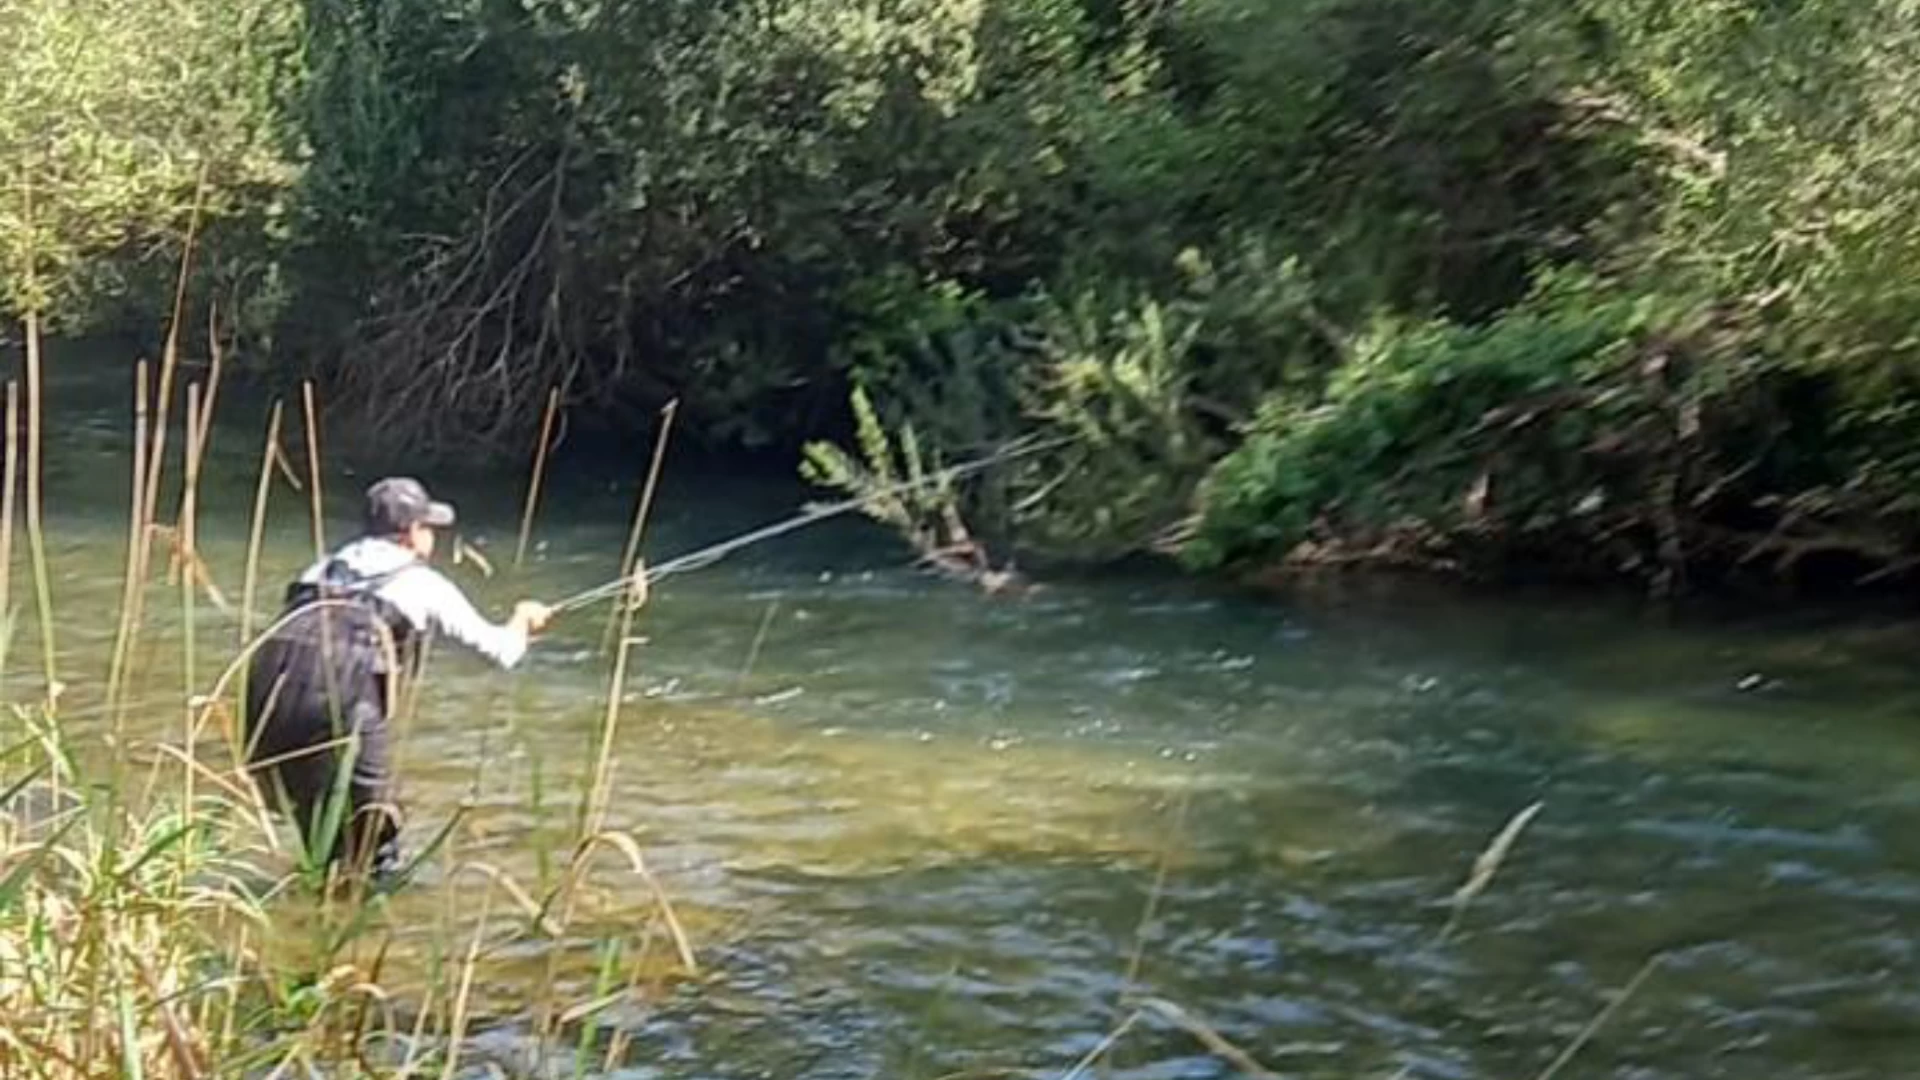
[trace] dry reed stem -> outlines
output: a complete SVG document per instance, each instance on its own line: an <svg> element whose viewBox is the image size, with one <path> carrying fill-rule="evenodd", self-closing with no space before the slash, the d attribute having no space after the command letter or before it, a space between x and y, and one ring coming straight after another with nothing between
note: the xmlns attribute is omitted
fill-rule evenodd
<svg viewBox="0 0 1920 1080"><path fill-rule="evenodd" d="M632 622L641 604L629 603L618 606L612 617L618 626L619 642L603 720L602 737L596 756L588 800L583 807L580 830L581 840L604 829L605 800L610 787L612 750L626 683L629 650L635 644L631 636ZM657 437L647 477L629 536L627 554L623 556L623 568L629 572L639 564L639 549L649 518L677 410L677 400L663 408L663 424Z"/></svg>
<svg viewBox="0 0 1920 1080"><path fill-rule="evenodd" d="M603 716L600 741L597 748L586 801L583 805L580 826L582 840L604 828L606 801L611 787L613 748L623 702L630 649L638 643L629 635L633 614L630 608L622 617L622 631L609 684L608 696Z"/></svg>
<svg viewBox="0 0 1920 1080"><path fill-rule="evenodd" d="M1158 914L1158 908L1169 874L1174 852L1185 829L1185 824L1191 801L1191 792L1183 792L1176 806L1172 832L1160 854L1154 880L1135 933L1134 946L1122 983L1122 996L1130 995L1137 985L1144 958L1147 936Z"/></svg>
<svg viewBox="0 0 1920 1080"><path fill-rule="evenodd" d="M140 586L140 548L147 530L142 515L146 509L146 441L148 437L148 366L143 358L134 368L132 379L132 491L127 504L127 576L121 585L121 616L113 641L113 653L108 666L108 701L115 701L123 691L122 681L126 674L131 647L132 615ZM115 724L115 737L119 732L119 724Z"/></svg>
<svg viewBox="0 0 1920 1080"><path fill-rule="evenodd" d="M1621 990L1564 1049L1540 1076L1537 1080L1552 1080L1585 1046L1608 1020L1631 998L1664 958L1664 954L1655 954L1649 958Z"/></svg>
<svg viewBox="0 0 1920 1080"><path fill-rule="evenodd" d="M318 431L313 386L311 380L302 382L302 391L310 487L311 524L315 558L324 558L326 550L324 534L324 517L322 505L322 491L320 475Z"/></svg>
<svg viewBox="0 0 1920 1080"><path fill-rule="evenodd" d="M456 540L453 546L453 556L456 567L470 561L480 572L483 579L492 579L496 573L491 563L480 550L462 540Z"/></svg>
<svg viewBox="0 0 1920 1080"><path fill-rule="evenodd" d="M415 1055L423 1043L428 1026L432 1017L435 1003L432 998L428 998L418 1010L410 1037L408 1056L397 1073L397 1080L404 1080L414 1074L416 1062Z"/></svg>
<svg viewBox="0 0 1920 1080"><path fill-rule="evenodd" d="M227 998L221 1032L220 1044L224 1046L235 1046L238 1008L242 983L236 979L226 985ZM233 953L227 958L229 970L239 971L244 969L244 958L249 951L250 933L249 928L243 925L239 930L233 945Z"/></svg>
<svg viewBox="0 0 1920 1080"><path fill-rule="evenodd" d="M575 1006L562 1017L562 1025L579 1022L597 1014L624 999L638 999L646 959L650 951L654 929L658 920L657 915L647 921L628 968L627 977L619 989L604 993L594 1000ZM624 1027L615 1026L609 1038L599 1067L602 1074L613 1074L624 1059L631 1044L631 1038ZM603 977L597 989L604 989L611 981L618 955L616 950L610 953L602 970ZM589 1031L583 1027L580 1036L578 1053L583 1060L590 1044Z"/></svg>
<svg viewBox="0 0 1920 1080"><path fill-rule="evenodd" d="M616 1028L608 1041L608 1046L602 1061L601 1071L606 1074L612 1074L619 1062L623 1060L632 1043L632 1038L624 1028ZM634 992L631 987L622 994L630 994Z"/></svg>
<svg viewBox="0 0 1920 1080"><path fill-rule="evenodd" d="M490 916L494 892L489 888L483 893L480 915L469 943L450 1017L447 1038L448 1052L441 1076L443 1080L452 1080L456 1070L462 1041L465 1035L473 978L476 971L481 944Z"/></svg>
<svg viewBox="0 0 1920 1080"><path fill-rule="evenodd" d="M1127 1016L1083 1057L1059 1077L1059 1080L1078 1080L1113 1048L1144 1016L1144 1011L1136 1009Z"/></svg>
<svg viewBox="0 0 1920 1080"><path fill-rule="evenodd" d="M572 884L574 876L591 846L591 839L603 831L605 793L610 782L612 748L624 692L630 639L623 631L615 657L601 733L578 825L579 838L574 859L556 892L565 896L559 923L563 927L571 925L575 913L577 896ZM551 988L557 976L559 957L555 952L547 959L547 975L539 1009L537 1027L543 1038L551 1036L554 1018ZM622 616L622 630L630 629L632 614L630 609Z"/></svg>
<svg viewBox="0 0 1920 1080"><path fill-rule="evenodd" d="M290 488L297 492L306 492L306 487L295 469L290 457L281 446L275 445L273 449L272 460L275 468Z"/></svg>
<svg viewBox="0 0 1920 1080"><path fill-rule="evenodd" d="M218 334L218 310L217 301L209 306L208 327L208 342L210 357L210 366L199 424L195 434L197 451L196 463L203 463L205 453L211 437L211 422L221 386L225 352Z"/></svg>
<svg viewBox="0 0 1920 1080"><path fill-rule="evenodd" d="M278 845L268 807L256 787L247 780L244 770L233 774L223 773L204 764L180 748L165 744L155 744L154 749L160 754L175 759L184 769L196 773L228 794L236 802L236 808L243 808L250 813L254 824L258 825L269 844L269 850L278 851ZM288 760L301 754L284 755Z"/></svg>
<svg viewBox="0 0 1920 1080"><path fill-rule="evenodd" d="M132 624L140 582L141 548L143 542L148 426L149 367L147 361L141 360L136 364L134 398L135 438L132 453L128 546L120 614L113 652L110 657L107 699L110 705L116 705L124 691L123 683L130 658ZM122 738L124 725L116 710L113 728L116 744Z"/></svg>
<svg viewBox="0 0 1920 1080"><path fill-rule="evenodd" d="M556 386L551 389L534 455L514 559L515 567L521 566L528 545L545 475L553 429L560 405L560 388Z"/></svg>
<svg viewBox="0 0 1920 1080"><path fill-rule="evenodd" d="M61 687L58 680L50 578L46 561L42 497L42 409L43 371L40 331L37 312L29 310L26 316L27 402L26 518L29 545L33 562L44 671L46 707L50 713L56 709Z"/></svg>
<svg viewBox="0 0 1920 1080"><path fill-rule="evenodd" d="M1466 881L1456 891L1452 899L1452 911L1437 940L1444 942L1457 930L1469 905L1489 887L1523 831L1543 807L1543 803L1535 802L1514 815L1477 858Z"/></svg>
<svg viewBox="0 0 1920 1080"><path fill-rule="evenodd" d="M597 1014L626 997L629 992L625 987L619 990L604 994L579 1002L565 1010L558 1019L562 1027L578 1023Z"/></svg>
<svg viewBox="0 0 1920 1080"><path fill-rule="evenodd" d="M1133 945L1121 984L1120 999L1123 1004L1133 998L1144 963L1147 937L1158 915L1159 902L1164 893L1175 849L1184 829L1191 798L1189 793L1183 792L1176 806L1172 831L1157 860L1155 875L1134 934ZM1101 1053L1110 1052L1114 1042L1109 1041ZM1098 1058L1093 1064L1104 1064Z"/></svg>
<svg viewBox="0 0 1920 1080"><path fill-rule="evenodd" d="M405 683L399 706L395 713L398 736L403 739L409 736L418 717L420 704L423 698L434 653L433 637L429 636L418 642L418 666L415 676Z"/></svg>
<svg viewBox="0 0 1920 1080"><path fill-rule="evenodd" d="M188 447L185 468L189 477L200 476L211 435L211 422L219 391L224 363L224 351L219 342L216 305L210 306L207 332L211 361L204 393L197 412L191 408L186 433ZM169 567L170 581L174 572L182 570L203 580L210 594L217 597L218 593L203 562L192 557L192 544L175 548L175 562ZM182 504L176 519L176 532L184 532L194 481L189 479L182 493Z"/></svg>
<svg viewBox="0 0 1920 1080"><path fill-rule="evenodd" d="M204 164L198 182L176 279L176 289L164 345L157 400L152 452L149 457L144 510L144 523L155 522L159 486L167 439L167 422L175 374L178 366L180 330L184 321L190 269L206 193L206 169Z"/></svg>
<svg viewBox="0 0 1920 1080"><path fill-rule="evenodd" d="M196 559L197 493L200 471L203 426L201 390L197 382L188 386L186 422L187 445L182 500L179 518L179 547L187 570L180 578L183 631L182 681L186 756L191 759L195 756L197 727L192 699L196 686L195 576L192 569ZM181 814L191 823L194 813L194 771L190 769L183 773Z"/></svg>
<svg viewBox="0 0 1920 1080"><path fill-rule="evenodd" d="M467 861L456 866L449 876L450 881L464 872L470 871L481 876L502 889L533 925L543 933L556 937L564 933L564 929L549 919L545 906L538 902L510 875L493 864L479 861Z"/></svg>
<svg viewBox="0 0 1920 1080"><path fill-rule="evenodd" d="M637 841L625 833L610 831L602 831L589 838L581 850L578 863L584 866L586 858L594 847L603 844L610 845L627 856L631 870L646 883L660 907L660 912L674 941L681 964L689 973L698 973L699 967L694 950L666 892L647 867Z"/></svg>
<svg viewBox="0 0 1920 1080"><path fill-rule="evenodd" d="M11 653L10 644L15 624L12 608L11 589L19 462L19 390L17 382L9 379L6 390L4 480L0 484L0 632L6 639L0 642L0 687L3 687Z"/></svg>
<svg viewBox="0 0 1920 1080"><path fill-rule="evenodd" d="M1216 1030L1174 1003L1157 997L1141 998L1137 1007L1057 1080L1078 1080L1105 1058L1125 1035L1150 1013L1160 1016L1192 1035L1217 1057L1227 1062L1240 1072L1257 1080L1280 1080L1278 1075L1262 1065Z"/></svg>
<svg viewBox="0 0 1920 1080"><path fill-rule="evenodd" d="M199 231L206 190L206 171L203 165L196 190L176 278L175 295L164 343L150 429L151 444L147 450L139 511L139 534L135 541L138 551L124 678L130 678L144 617L145 596L144 587L151 569L151 527L157 520L157 506L168 438L168 422L174 383L179 361L181 328L184 321L190 269Z"/></svg>
<svg viewBox="0 0 1920 1080"><path fill-rule="evenodd" d="M749 676L756 662L778 608L779 600L777 598L769 602L752 642L744 662L734 681L734 688L737 693Z"/></svg>
<svg viewBox="0 0 1920 1080"><path fill-rule="evenodd" d="M621 558L620 569L623 580L631 577L638 560L643 539L665 454L677 415L677 399L671 401L661 410L662 426L657 436L649 470ZM610 646L616 633L624 638L627 632L621 625L621 612L617 609L609 614L608 623L602 641L602 653Z"/></svg>
<svg viewBox="0 0 1920 1080"><path fill-rule="evenodd" d="M51 642L46 632L51 619L47 604L38 601L45 594L43 554L38 532L39 464L40 338L37 307L30 305L25 313L27 405L27 519L30 548L34 565L36 597L46 655L50 658ZM25 243L25 276L28 295L35 295L38 285L37 223L32 172L23 168L20 175ZM51 705L55 695L49 658L45 700ZM10 432L10 448L19 445ZM55 789L57 794L59 781L56 776Z"/></svg>
<svg viewBox="0 0 1920 1080"><path fill-rule="evenodd" d="M362 994L351 1029L357 1056L359 1044L366 1034L369 1009L375 1003L381 1008L384 1032L392 1033L395 1029L398 1018L392 996L381 987L379 983L393 938L391 932L383 934L371 964L367 966L364 985L355 987L355 991ZM371 1074L376 1071L368 1067L367 1072Z"/></svg>
<svg viewBox="0 0 1920 1080"><path fill-rule="evenodd" d="M128 948L128 954L143 985L154 1000L154 1010L159 1016L167 1048L175 1066L177 1075L195 1080L204 1075L206 1064L201 1048L204 1042L183 1024L149 965L138 949Z"/></svg>
<svg viewBox="0 0 1920 1080"><path fill-rule="evenodd" d="M260 554L264 536L264 527L272 480L274 460L279 450L283 403L276 400L271 408L254 499L244 579L240 619L240 639L243 643L250 639L254 618Z"/></svg>
<svg viewBox="0 0 1920 1080"><path fill-rule="evenodd" d="M591 768L589 787L580 809L577 851L582 854L592 846L591 840L604 832L605 802L611 783L612 751L624 697L636 604L620 604L610 616L609 631L618 630L618 644L610 680L600 739ZM663 420L622 560L623 573L638 562L640 544L649 517L677 409L677 401L669 403L662 411ZM546 986L537 1010L537 1027L543 1038L550 1037L555 1016L550 989L557 973L558 955L548 956ZM574 914L576 897L569 888L560 920L562 926L570 925ZM664 891L656 889L656 894L664 898Z"/></svg>
<svg viewBox="0 0 1920 1080"><path fill-rule="evenodd" d="M232 614L231 606L213 578L211 570L205 559L196 553L189 554L183 546L179 529L174 525L153 524L148 530L150 537L164 541L168 552L167 584L178 585L184 572L189 581L204 592L205 598L224 614Z"/></svg>
<svg viewBox="0 0 1920 1080"><path fill-rule="evenodd" d="M1142 1009L1155 1012L1194 1036L1213 1053L1244 1073L1259 1080L1279 1080L1278 1075L1256 1062L1252 1057L1178 1005L1160 998L1146 998L1141 1001Z"/></svg>

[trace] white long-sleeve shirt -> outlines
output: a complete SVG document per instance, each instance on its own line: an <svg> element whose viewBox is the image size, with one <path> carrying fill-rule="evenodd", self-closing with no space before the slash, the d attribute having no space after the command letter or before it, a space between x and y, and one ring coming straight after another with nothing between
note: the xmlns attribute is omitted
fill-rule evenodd
<svg viewBox="0 0 1920 1080"><path fill-rule="evenodd" d="M509 624L496 624L483 617L457 585L398 543L382 538L362 538L350 542L302 571L300 582L312 584L320 582L325 565L337 558L358 576L391 575L371 591L392 605L417 633L442 635L464 645L504 670L514 667L528 651L528 635Z"/></svg>

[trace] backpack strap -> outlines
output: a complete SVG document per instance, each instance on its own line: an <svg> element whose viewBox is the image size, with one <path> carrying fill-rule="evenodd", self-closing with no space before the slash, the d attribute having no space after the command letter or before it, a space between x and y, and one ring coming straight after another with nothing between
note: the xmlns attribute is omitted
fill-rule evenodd
<svg viewBox="0 0 1920 1080"><path fill-rule="evenodd" d="M411 670L417 662L417 630L397 607L376 593L378 589L401 574L422 564L415 558L393 569L376 574L358 574L337 557L322 566L318 581L295 581L286 589L286 611L292 612L328 601L351 601L361 608L364 615L384 626L403 670ZM371 626L362 621L357 629L349 629L350 638L360 643L357 647L372 649L377 638ZM375 656L369 662L372 670L384 672L389 668L384 658ZM351 628L355 621L349 618L346 624Z"/></svg>
<svg viewBox="0 0 1920 1080"><path fill-rule="evenodd" d="M419 565L418 560L411 560L393 569L376 574L359 574L350 569L342 559L336 557L323 564L318 582L295 580L286 589L285 604L288 609L331 598L361 599L377 599L374 595L377 590L401 574Z"/></svg>

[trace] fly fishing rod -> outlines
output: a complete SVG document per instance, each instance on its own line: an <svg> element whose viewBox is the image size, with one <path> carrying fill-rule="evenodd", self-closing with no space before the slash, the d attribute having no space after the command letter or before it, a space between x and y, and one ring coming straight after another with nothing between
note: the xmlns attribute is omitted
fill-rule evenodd
<svg viewBox="0 0 1920 1080"><path fill-rule="evenodd" d="M949 482L1015 459L1072 442L1077 437L1070 436L1042 441L1017 441L986 457L942 470L921 479L901 481L843 501L811 507L797 515L596 586L551 604L549 610L558 615L631 593L642 577L649 585L664 578L708 567L738 550L856 510L881 497L932 484Z"/></svg>

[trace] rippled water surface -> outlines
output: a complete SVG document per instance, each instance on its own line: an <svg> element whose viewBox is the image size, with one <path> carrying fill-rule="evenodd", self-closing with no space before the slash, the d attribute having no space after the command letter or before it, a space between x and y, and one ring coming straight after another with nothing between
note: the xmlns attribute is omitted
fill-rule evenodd
<svg viewBox="0 0 1920 1080"><path fill-rule="evenodd" d="M650 869L680 907L705 973L604 1015L634 1036L626 1076L831 1078L1062 1074L1118 1022L1126 980L1187 1010L1284 1076L1534 1077L1651 957L1658 965L1562 1076L1877 1078L1913 1074L1920 1059L1920 622L1896 614L1659 620L1603 598L1495 599L1386 587L1263 600L1154 575L1054 581L1024 599L988 598L913 572L886 535L850 520L778 541L661 587L648 611L616 737L612 824L639 836ZM565 622L513 676L443 652L403 752L414 839L429 837L465 802L454 850L530 880L558 858L604 710L603 612ZM124 553L127 423L120 372L91 368L54 386L48 486L61 666L78 702L105 672ZM463 508L465 537L495 563L491 580L468 561L449 570L496 613L520 593L556 596L599 582L615 569L641 463L569 463L553 484L527 568L510 566L522 476L453 470L426 477ZM573 941L503 952L476 990L491 1023L510 1030L550 965L569 987L590 993L599 936L640 936L655 909L646 888L609 857ZM803 491L691 466L671 468L647 549L660 559L792 512ZM204 496L203 541L217 585L237 599L264 406L237 394L223 407ZM396 977L431 966L436 938L486 903L484 879L436 871L394 907ZM1197 1039L1150 1018L1118 1043L1110 1074L1139 1080L1233 1075ZM1501 824L1536 799L1545 807L1448 939L1449 896ZM263 579L267 596L312 552L302 493L277 486ZM181 622L176 595L159 586L142 700L179 701ZM234 619L198 601L197 683L208 684L234 650ZM341 453L328 473L331 539L344 537L367 466ZM40 645L26 625L7 662L15 680L29 680ZM168 738L174 705L142 713L148 737Z"/></svg>

